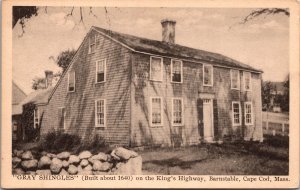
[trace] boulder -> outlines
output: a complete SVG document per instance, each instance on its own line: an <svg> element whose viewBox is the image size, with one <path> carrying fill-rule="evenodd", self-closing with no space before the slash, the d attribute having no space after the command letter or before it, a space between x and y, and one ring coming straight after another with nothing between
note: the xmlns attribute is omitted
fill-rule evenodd
<svg viewBox="0 0 300 190"><path fill-rule="evenodd" d="M92 155L90 151L84 151L79 154L79 159L87 159L91 157Z"/></svg>
<svg viewBox="0 0 300 190"><path fill-rule="evenodd" d="M36 170L36 174L39 175L51 175L51 170L47 169L43 170Z"/></svg>
<svg viewBox="0 0 300 190"><path fill-rule="evenodd" d="M51 164L52 163L50 158L47 156L42 156L39 161L38 164L38 168L42 168L49 167Z"/></svg>
<svg viewBox="0 0 300 190"><path fill-rule="evenodd" d="M127 160L131 158L137 157L139 155L135 152L130 150L128 150L122 147L118 147L111 152L114 153L110 155L114 156L113 155L118 157L123 160Z"/></svg>
<svg viewBox="0 0 300 190"><path fill-rule="evenodd" d="M79 171L78 174L79 175L93 175L93 172L90 170L81 170L83 171Z"/></svg>
<svg viewBox="0 0 300 190"><path fill-rule="evenodd" d="M79 157L75 155L70 155L69 160L68 159L69 164L78 164L80 161Z"/></svg>
<svg viewBox="0 0 300 190"><path fill-rule="evenodd" d="M52 159L55 158L57 158L56 154L48 153L45 155Z"/></svg>
<svg viewBox="0 0 300 190"><path fill-rule="evenodd" d="M46 156L48 153L46 151L42 151L40 154L43 156Z"/></svg>
<svg viewBox="0 0 300 190"><path fill-rule="evenodd" d="M81 160L80 164L82 167L86 167L89 163L89 161L85 159Z"/></svg>
<svg viewBox="0 0 300 190"><path fill-rule="evenodd" d="M86 171L91 171L93 168L90 164L88 165L87 166L82 169Z"/></svg>
<svg viewBox="0 0 300 190"><path fill-rule="evenodd" d="M69 165L68 172L70 175L74 175L77 174L78 170L76 166L72 165Z"/></svg>
<svg viewBox="0 0 300 190"><path fill-rule="evenodd" d="M129 159L126 163L118 163L116 166L116 171L114 171L114 175L142 175L142 158L141 156L137 156L137 157Z"/></svg>
<svg viewBox="0 0 300 190"><path fill-rule="evenodd" d="M15 175L22 175L26 173L20 168L15 168L17 169L13 169L12 173Z"/></svg>
<svg viewBox="0 0 300 190"><path fill-rule="evenodd" d="M62 166L62 162L61 160L57 158L53 158L52 161L51 166L50 164L50 169L52 173L57 174L61 171Z"/></svg>
<svg viewBox="0 0 300 190"><path fill-rule="evenodd" d="M60 175L69 175L69 173L64 169L63 168L59 174Z"/></svg>
<svg viewBox="0 0 300 190"><path fill-rule="evenodd" d="M103 161L104 161L104 162L108 160L108 156L110 156L102 152L101 152L96 155L98 160Z"/></svg>
<svg viewBox="0 0 300 190"><path fill-rule="evenodd" d="M108 173L107 172L99 171L92 171L93 175L108 175Z"/></svg>
<svg viewBox="0 0 300 190"><path fill-rule="evenodd" d="M23 169L27 171L28 170L33 170L37 168L38 162L38 161L34 159L35 160L25 160L21 162L21 165Z"/></svg>
<svg viewBox="0 0 300 190"><path fill-rule="evenodd" d="M70 153L65 151L66 152L62 152L58 154L57 153L57 158L58 158L62 160L66 160L70 157Z"/></svg>
<svg viewBox="0 0 300 190"><path fill-rule="evenodd" d="M93 170L96 171L107 171L111 169L112 168L112 164L108 162L102 162L97 160L97 161L94 162L93 166Z"/></svg>
<svg viewBox="0 0 300 190"><path fill-rule="evenodd" d="M24 151L22 150L16 150L15 148L14 152L15 156L21 158Z"/></svg>
<svg viewBox="0 0 300 190"><path fill-rule="evenodd" d="M12 159L12 163L15 165L19 164L22 160L21 159L17 157L13 157Z"/></svg>
<svg viewBox="0 0 300 190"><path fill-rule="evenodd" d="M77 169L78 172L83 171L83 169L81 165L79 165L78 164Z"/></svg>
<svg viewBox="0 0 300 190"><path fill-rule="evenodd" d="M24 151L26 152L22 153L22 157L21 155L22 160L32 160L33 159L33 155L32 155L31 151Z"/></svg>
<svg viewBox="0 0 300 190"><path fill-rule="evenodd" d="M62 166L63 168L67 168L69 166L69 162L65 160L62 161Z"/></svg>
<svg viewBox="0 0 300 190"><path fill-rule="evenodd" d="M36 172L34 171L27 171L26 170L25 175L36 175Z"/></svg>

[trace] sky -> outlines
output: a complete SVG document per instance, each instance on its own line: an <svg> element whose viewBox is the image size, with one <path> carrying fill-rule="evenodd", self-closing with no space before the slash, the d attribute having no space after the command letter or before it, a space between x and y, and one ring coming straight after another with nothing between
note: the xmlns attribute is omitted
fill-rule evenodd
<svg viewBox="0 0 300 190"><path fill-rule="evenodd" d="M108 7L106 10L102 7L96 7L92 8L92 14L87 6L83 8L83 24L80 20L80 10L78 7L74 9L73 16L65 17L71 11L71 7L47 7L46 13L43 6L39 8L38 16L33 17L26 22L25 32L22 36L22 30L18 23L13 29L13 80L27 93L31 92L32 80L36 77L44 77L44 70L51 70L55 72L62 71L50 57L57 57L60 52L69 49L77 49L92 25L115 31L156 40L161 40L161 20L167 18L176 20L176 30L175 43L186 46L222 54L252 66L263 71L263 80L282 81L286 79L289 69L289 17L282 14L265 16L262 16L244 24L239 24L243 18L249 14L253 9L227 8L128 8Z"/></svg>

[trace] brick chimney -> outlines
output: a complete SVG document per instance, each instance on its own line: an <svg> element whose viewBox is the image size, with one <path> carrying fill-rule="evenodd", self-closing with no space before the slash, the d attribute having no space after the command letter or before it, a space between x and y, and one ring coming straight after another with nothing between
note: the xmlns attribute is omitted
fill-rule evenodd
<svg viewBox="0 0 300 190"><path fill-rule="evenodd" d="M168 19L164 19L161 21L162 27L162 41L164 42L171 43L175 43L175 29L176 21Z"/></svg>
<svg viewBox="0 0 300 190"><path fill-rule="evenodd" d="M47 88L52 86L53 76L53 71L47 70L45 72L45 87Z"/></svg>

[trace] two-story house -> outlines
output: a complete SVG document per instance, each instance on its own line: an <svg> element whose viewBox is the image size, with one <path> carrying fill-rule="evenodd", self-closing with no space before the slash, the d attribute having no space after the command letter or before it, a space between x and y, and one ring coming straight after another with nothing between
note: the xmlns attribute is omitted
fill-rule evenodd
<svg viewBox="0 0 300 190"><path fill-rule="evenodd" d="M59 81L50 95L48 104L44 114L41 130L42 135L53 130L77 134L87 140L97 134L102 136L110 143L131 146L161 145L170 146L197 144L201 142L211 142L229 137L237 139L254 140L263 140L262 132L261 79L261 71L222 55L179 45L175 43L175 21L169 20L162 20L162 41L157 41L111 31L96 27L92 27L81 44L68 68Z"/></svg>

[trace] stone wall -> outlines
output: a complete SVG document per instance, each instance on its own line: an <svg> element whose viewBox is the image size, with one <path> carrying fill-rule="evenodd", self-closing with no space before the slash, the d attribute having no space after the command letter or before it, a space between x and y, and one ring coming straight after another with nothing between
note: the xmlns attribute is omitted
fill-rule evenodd
<svg viewBox="0 0 300 190"><path fill-rule="evenodd" d="M35 175L142 175L142 158L136 152L120 147L113 150L110 154L108 154L101 152L93 155L90 151L83 151L77 155L65 151L57 154L48 153L44 151L39 154L32 151L14 150L12 154L13 154L12 163L12 170L13 174L18 175L22 174Z"/></svg>

